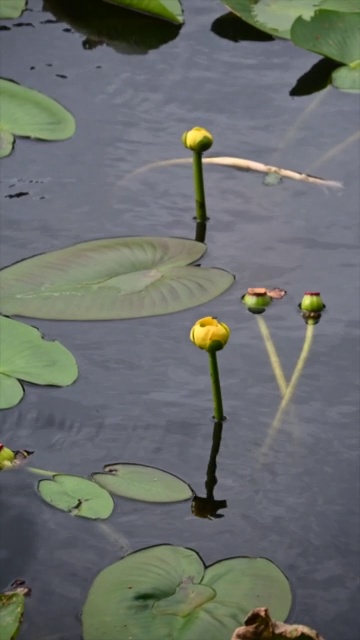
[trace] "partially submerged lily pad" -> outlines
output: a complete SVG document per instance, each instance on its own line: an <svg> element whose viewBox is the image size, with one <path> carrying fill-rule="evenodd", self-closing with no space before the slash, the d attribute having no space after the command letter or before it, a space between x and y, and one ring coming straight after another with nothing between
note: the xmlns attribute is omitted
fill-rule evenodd
<svg viewBox="0 0 360 640"><path fill-rule="evenodd" d="M273 616L281 620L285 619L289 612L291 604L291 590L286 576L269 559L240 557L223 560L206 568L200 556L194 550L168 545L160 545L135 552L104 569L95 579L88 594L82 614L84 640L112 640L125 637L134 640L193 640L197 639L222 640L230 637L234 627L240 624L248 612L260 603L269 608Z"/></svg>
<svg viewBox="0 0 360 640"><path fill-rule="evenodd" d="M72 136L75 131L75 121L72 115L56 101L37 91L30 89L8 80L0 79L1 110L0 115L0 130L3 135L7 133L1 147L1 156L9 155L12 149L11 135L15 135L46 140L64 140Z"/></svg>
<svg viewBox="0 0 360 640"><path fill-rule="evenodd" d="M40 385L68 386L76 380L78 373L76 362L72 354L59 342L44 340L38 329L6 317L0 316L0 408L3 409L11 407L19 403L24 394L24 390L18 379Z"/></svg>
<svg viewBox="0 0 360 640"><path fill-rule="evenodd" d="M184 20L181 4L179 0L105 0L111 3L123 7L148 14L156 17L165 20L178 24L182 24Z"/></svg>
<svg viewBox="0 0 360 640"><path fill-rule="evenodd" d="M67 23L75 30L86 37L82 42L82 47L87 50L91 50L99 46L105 45L122 54L128 54L143 55L175 39L179 33L181 25L159 20L155 17L138 13L98 0L88 0L84 3L71 0L45 0L44 9L51 12L57 20Z"/></svg>
<svg viewBox="0 0 360 640"><path fill-rule="evenodd" d="M163 502L163 503L184 501L191 498L193 494L191 487L181 479L174 475L157 468L145 465L125 463L117 463L104 466L104 473L93 473L91 477L96 482L102 487L114 494L132 499L148 502Z"/></svg>
<svg viewBox="0 0 360 640"><path fill-rule="evenodd" d="M0 593L0 640L15 640L18 634L22 621L24 610L24 595L20 593Z"/></svg>
<svg viewBox="0 0 360 640"><path fill-rule="evenodd" d="M0 306L3 313L48 319L71 320L100 320L119 319L167 314L196 306L212 300L230 287L234 280L234 275L221 269L186 266L202 257L206 249L205 244L186 239L157 237L123 237L85 242L64 249L33 257L3 269L0 273L1 291Z"/></svg>
<svg viewBox="0 0 360 640"><path fill-rule="evenodd" d="M114 506L113 499L107 491L94 482L80 476L60 474L55 474L52 480L46 479L38 481L38 491L42 498L51 505L72 515L85 518L94 519L107 519L112 513Z"/></svg>
<svg viewBox="0 0 360 640"><path fill-rule="evenodd" d="M18 18L26 8L26 0L1 0L0 5L0 19L11 19Z"/></svg>

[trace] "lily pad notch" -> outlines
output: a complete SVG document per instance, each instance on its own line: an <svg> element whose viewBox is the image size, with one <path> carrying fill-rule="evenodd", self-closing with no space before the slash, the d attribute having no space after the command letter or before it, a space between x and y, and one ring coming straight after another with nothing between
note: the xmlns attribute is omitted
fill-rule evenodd
<svg viewBox="0 0 360 640"><path fill-rule="evenodd" d="M0 78L0 94L1 100L0 123L0 157L5 157L11 153L14 142L14 136L19 136L51 141L56 141L68 139L74 134L76 128L74 116L55 100L33 89L28 88L9 80Z"/></svg>

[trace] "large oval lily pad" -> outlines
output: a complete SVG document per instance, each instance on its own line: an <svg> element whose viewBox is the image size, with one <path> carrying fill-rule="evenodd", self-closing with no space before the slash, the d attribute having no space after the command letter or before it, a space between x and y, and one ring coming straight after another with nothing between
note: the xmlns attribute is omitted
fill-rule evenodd
<svg viewBox="0 0 360 640"><path fill-rule="evenodd" d="M17 379L41 385L67 386L73 383L78 375L78 368L74 357L65 347L58 342L45 340L37 329L28 325L0 315L0 408L2 409L14 406L22 399L24 392L23 388Z"/></svg>
<svg viewBox="0 0 360 640"><path fill-rule="evenodd" d="M0 286L2 294L0 298L1 312L8 314L48 319L71 320L98 320L119 319L167 314L199 305L213 299L230 287L234 280L234 275L220 269L185 266L201 257L206 249L204 244L186 239L155 237L125 237L84 242L64 249L33 257L3 269L0 273Z"/></svg>
<svg viewBox="0 0 360 640"><path fill-rule="evenodd" d="M344 64L350 64L360 59L360 13L342 13L337 11L319 10L315 14L309 21L299 17L294 23L291 30L291 39L296 45L301 47L328 57Z"/></svg>
<svg viewBox="0 0 360 640"><path fill-rule="evenodd" d="M146 502L163 502L163 503L184 501L190 499L193 494L191 487L178 477L155 467L147 466L138 464L122 463L116 463L104 466L104 473L93 473L91 477L96 482L102 487L117 495Z"/></svg>
<svg viewBox="0 0 360 640"><path fill-rule="evenodd" d="M157 17L178 24L182 24L184 20L181 4L179 0L105 0L113 4Z"/></svg>
<svg viewBox="0 0 360 640"><path fill-rule="evenodd" d="M52 480L47 479L41 480L38 484L38 491L41 496L46 502L59 509L67 512L75 516L92 519L107 519L111 514L114 507L114 503L112 497L107 491L91 480L78 476L62 474L55 474Z"/></svg>
<svg viewBox="0 0 360 640"><path fill-rule="evenodd" d="M1 100L0 123L0 131L16 135L47 140L63 140L72 136L75 131L75 121L72 115L56 101L37 91L28 88L8 80L0 79L0 94ZM2 146L2 156L7 155L11 152L10 139L8 137L7 146Z"/></svg>
<svg viewBox="0 0 360 640"><path fill-rule="evenodd" d="M147 640L224 640L230 637L235 627L240 625L249 611L258 606L268 607L273 617L283 621L287 616L291 606L291 590L286 576L269 559L241 557L223 560L207 568L197 553L190 549L168 545L160 545L133 553L103 570L95 579L87 596L82 615L84 640L110 640L118 639Z"/></svg>
<svg viewBox="0 0 360 640"><path fill-rule="evenodd" d="M17 593L4 593L0 595L0 640L15 640L18 634L22 621L24 610L24 595Z"/></svg>

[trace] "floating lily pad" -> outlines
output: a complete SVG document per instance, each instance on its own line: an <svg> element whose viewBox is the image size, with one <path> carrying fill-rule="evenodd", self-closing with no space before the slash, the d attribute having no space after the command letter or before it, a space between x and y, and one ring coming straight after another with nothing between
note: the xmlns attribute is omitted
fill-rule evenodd
<svg viewBox="0 0 360 640"><path fill-rule="evenodd" d="M58 509L65 511L75 516L92 519L106 519L111 515L114 505L113 499L107 491L94 482L85 478L79 476L60 474L55 474L52 480L47 479L41 480L38 484L38 492L45 501Z"/></svg>
<svg viewBox="0 0 360 640"><path fill-rule="evenodd" d="M123 7L148 14L178 24L182 24L184 20L183 17L183 13L181 3L177 0L105 0L111 3Z"/></svg>
<svg viewBox="0 0 360 640"><path fill-rule="evenodd" d="M1 296L0 303L2 313L48 319L71 320L98 320L119 319L167 314L199 305L213 299L230 287L234 280L234 275L220 269L185 266L201 257L206 249L204 244L186 239L151 237L132 237L99 240L81 243L64 249L33 257L3 269L0 275Z"/></svg>
<svg viewBox="0 0 360 640"><path fill-rule="evenodd" d="M315 52L345 64L350 64L358 60L360 56L360 13L341 13L337 11L320 10L316 12L310 21L299 17L294 23L291 30L291 37L294 44L301 47Z"/></svg>
<svg viewBox="0 0 360 640"><path fill-rule="evenodd" d="M44 10L51 12L57 20L68 23L74 30L85 36L81 46L86 50L91 50L99 46L105 45L122 54L128 54L143 55L175 39L179 33L181 25L163 21L151 16L138 13L98 0L88 0L84 3L71 0L44 0Z"/></svg>
<svg viewBox="0 0 360 640"><path fill-rule="evenodd" d="M343 91L356 93L360 92L360 61L354 64L340 67L333 72L331 77L332 81L332 84L334 87Z"/></svg>
<svg viewBox="0 0 360 640"><path fill-rule="evenodd" d="M0 409L11 407L19 403L23 396L24 391L22 386L17 379L41 385L68 386L76 380L78 373L76 362L72 354L62 345L58 342L44 340L40 332L35 328L9 318L0 316Z"/></svg>
<svg viewBox="0 0 360 640"><path fill-rule="evenodd" d="M116 463L104 466L104 473L93 473L91 478L102 487L114 494L132 499L148 502L178 502L190 499L193 494L191 487L181 479L174 475L154 467L136 464L120 463Z"/></svg>
<svg viewBox="0 0 360 640"><path fill-rule="evenodd" d="M72 136L75 131L75 120L69 112L57 102L41 93L5 79L0 79L1 110L0 115L0 132L4 133L46 140L63 140ZM2 156L8 155L11 151L9 134L5 139L6 145L2 144Z"/></svg>
<svg viewBox="0 0 360 640"><path fill-rule="evenodd" d="M227 7L237 15L250 24L273 36L287 39L291 38L291 28L295 20L300 17L308 24L308 22L319 8L334 10L338 12L359 12L360 8L357 0L243 0L221 0ZM298 46L308 48L300 43Z"/></svg>
<svg viewBox="0 0 360 640"><path fill-rule="evenodd" d="M190 549L168 545L160 545L133 553L103 570L95 579L87 596L82 615L84 640L112 640L125 637L134 640L193 640L197 639L222 640L230 637L235 627L242 623L249 610L260 605L268 607L272 616L284 621L289 612L291 604L291 592L287 578L275 564L264 558L237 557L220 561L207 568L197 553Z"/></svg>
<svg viewBox="0 0 360 640"><path fill-rule="evenodd" d="M0 5L0 19L9 19L18 18L22 13L25 9L26 5L26 0L1 0Z"/></svg>
<svg viewBox="0 0 360 640"><path fill-rule="evenodd" d="M0 640L15 640L18 634L21 624L24 611L24 595L17 593L4 593L0 595Z"/></svg>

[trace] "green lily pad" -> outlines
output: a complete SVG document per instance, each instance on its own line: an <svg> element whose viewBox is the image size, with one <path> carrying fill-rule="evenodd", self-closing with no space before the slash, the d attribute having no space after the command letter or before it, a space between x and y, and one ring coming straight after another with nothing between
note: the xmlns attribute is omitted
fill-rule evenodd
<svg viewBox="0 0 360 640"><path fill-rule="evenodd" d="M178 502L188 500L193 496L193 492L190 486L178 477L162 470L154 467L136 464L120 463L116 463L104 466L104 473L93 473L91 477L96 482L102 487L117 495L146 502Z"/></svg>
<svg viewBox="0 0 360 640"><path fill-rule="evenodd" d="M17 379L41 385L68 386L76 380L78 373L76 362L72 354L62 345L58 342L44 340L40 332L35 328L25 324L6 317L0 316L0 408L2 409L14 406L22 399L24 391Z"/></svg>
<svg viewBox="0 0 360 640"><path fill-rule="evenodd" d="M360 61L354 64L340 67L333 72L331 76L332 84L334 87L343 91L356 93L360 92Z"/></svg>
<svg viewBox="0 0 360 640"><path fill-rule="evenodd" d="M207 568L197 553L190 549L168 545L160 545L135 552L104 569L95 579L88 594L82 613L83 635L85 640L112 640L125 637L134 640L193 640L203 638L207 640L223 640L230 637L235 627L240 626L249 610L258 606L268 607L272 616L284 621L291 607L291 592L287 577L270 560L263 558L238 557L221 561Z"/></svg>
<svg viewBox="0 0 360 640"><path fill-rule="evenodd" d="M292 38L291 31L292 26L295 20L301 18L308 26L308 22L319 8L353 13L360 11L358 0L245 0L221 0L228 8L245 21L263 31L273 36L288 39ZM297 45L307 49L302 43Z"/></svg>
<svg viewBox="0 0 360 640"><path fill-rule="evenodd" d="M343 13L335 11L319 10L315 14L310 21L299 18L294 22L291 31L291 38L295 45L320 54L345 64L349 64L353 63L359 59L360 51L360 13Z"/></svg>
<svg viewBox="0 0 360 640"><path fill-rule="evenodd" d="M92 519L107 519L112 513L114 506L113 500L109 493L94 482L88 479L76 475L55 474L52 480L46 479L38 481L38 491L44 501L59 509L67 512L75 516Z"/></svg>
<svg viewBox="0 0 360 640"><path fill-rule="evenodd" d="M119 6L148 14L178 24L182 24L184 21L182 8L179 0L105 0Z"/></svg>
<svg viewBox="0 0 360 640"><path fill-rule="evenodd" d="M9 19L18 18L22 13L25 9L26 5L26 0L1 0L0 5L0 19Z"/></svg>
<svg viewBox="0 0 360 640"><path fill-rule="evenodd" d="M0 305L2 312L8 314L49 319L72 320L100 320L119 319L167 314L199 305L213 299L230 287L234 280L234 275L221 269L184 266L201 258L207 247L202 243L185 239L154 237L132 237L105 239L81 243L64 249L33 257L3 269L0 273L0 286L1 290Z"/></svg>
<svg viewBox="0 0 360 640"><path fill-rule="evenodd" d="M100 46L106 45L119 53L141 55L147 54L149 50L154 50L175 39L180 31L181 25L163 21L151 16L142 14L97 0L88 0L84 3L71 0L44 0L44 10L51 12L58 21L65 22L85 37L81 46L88 51Z"/></svg>
<svg viewBox="0 0 360 640"><path fill-rule="evenodd" d="M9 132L5 130L0 130L0 158L8 156L12 151L13 150L14 142L14 136Z"/></svg>
<svg viewBox="0 0 360 640"><path fill-rule="evenodd" d="M22 621L24 610L24 595L17 593L11 593L7 594L0 594L0 640L15 640L18 634Z"/></svg>
<svg viewBox="0 0 360 640"><path fill-rule="evenodd" d="M57 102L41 93L5 79L0 79L0 94L1 98L0 127L1 132L10 134L46 140L63 140L72 136L75 131L75 120L69 112ZM9 151L10 138L7 136L5 148L8 156Z"/></svg>

